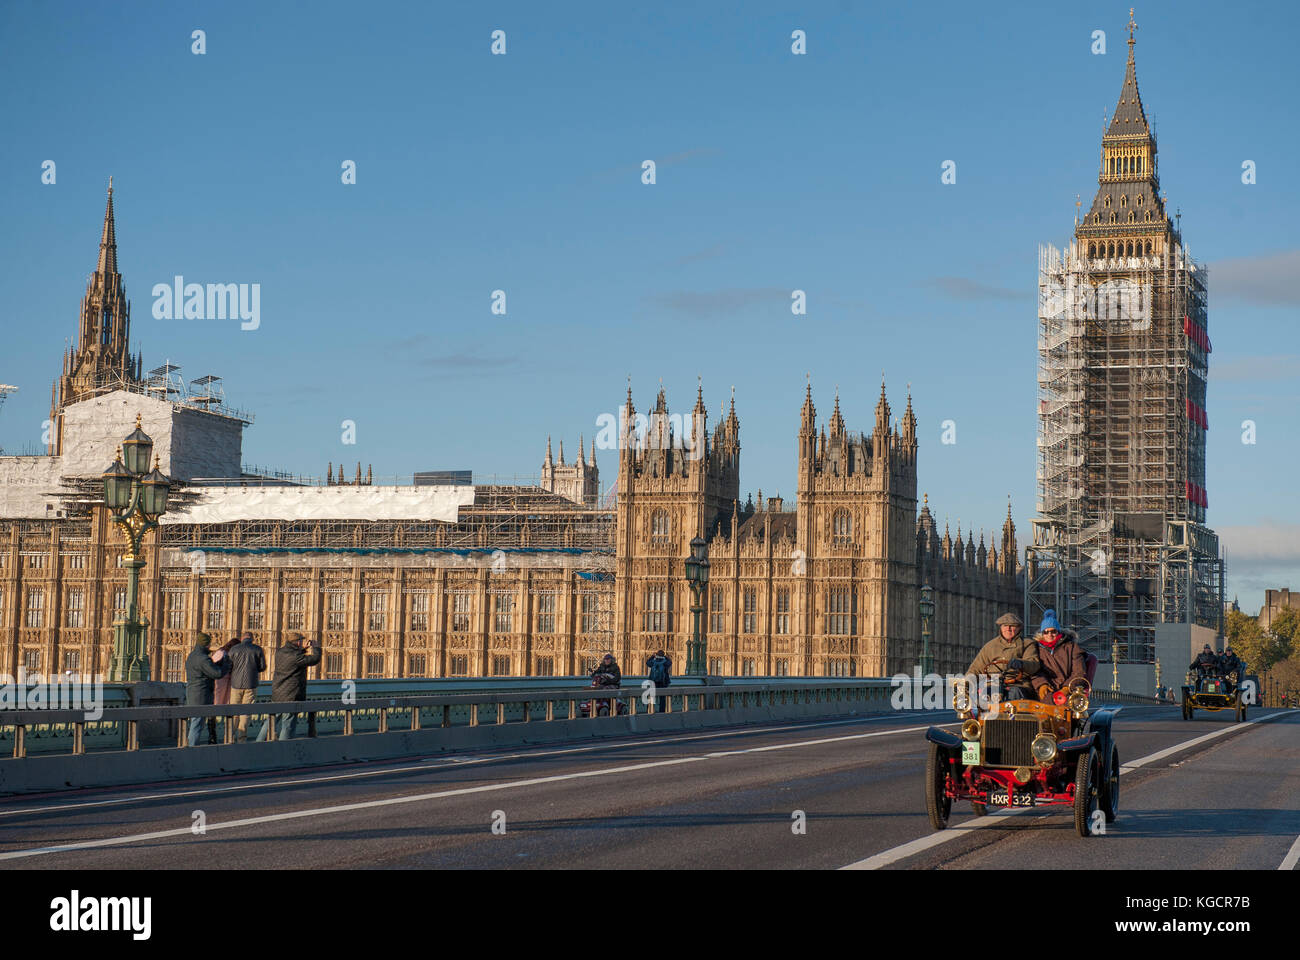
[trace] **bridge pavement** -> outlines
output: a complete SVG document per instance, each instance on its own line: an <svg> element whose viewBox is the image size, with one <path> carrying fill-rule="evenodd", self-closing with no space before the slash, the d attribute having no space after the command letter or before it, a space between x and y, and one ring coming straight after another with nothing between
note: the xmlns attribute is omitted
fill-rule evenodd
<svg viewBox="0 0 1300 960"><path fill-rule="evenodd" d="M1300 711L1257 710L1244 726L1215 715L1185 723L1173 707L1124 707L1115 726L1123 764L1142 763L1124 772L1120 817L1102 838L1079 839L1068 814L1024 811L976 820L959 804L950 830L934 834L925 816L922 787L926 724L953 721L951 712L779 723L716 731L646 735L605 742L547 746L63 794L9 798L0 803L0 869L197 868L701 868L949 868L1053 865L1089 867L1238 867L1275 869L1300 855L1300 815L1293 798L1300 794Z"/></svg>

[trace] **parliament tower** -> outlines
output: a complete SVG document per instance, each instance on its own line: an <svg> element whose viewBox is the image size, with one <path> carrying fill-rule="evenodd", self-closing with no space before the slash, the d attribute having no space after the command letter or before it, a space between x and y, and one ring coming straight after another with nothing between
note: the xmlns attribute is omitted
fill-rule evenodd
<svg viewBox="0 0 1300 960"><path fill-rule="evenodd" d="M1134 51L1136 25L1130 17L1127 64L1119 98L1102 140L1097 194L1066 249L1039 248L1038 513L1028 554L1026 609L1032 623L1050 606L1079 631L1081 639L1105 660L1114 649L1122 661L1152 662L1156 624L1171 622L1220 626L1223 567L1215 534L1204 525L1209 501L1205 476L1208 359L1207 270L1189 256L1177 219L1172 219L1160 188L1157 146L1139 91Z"/></svg>

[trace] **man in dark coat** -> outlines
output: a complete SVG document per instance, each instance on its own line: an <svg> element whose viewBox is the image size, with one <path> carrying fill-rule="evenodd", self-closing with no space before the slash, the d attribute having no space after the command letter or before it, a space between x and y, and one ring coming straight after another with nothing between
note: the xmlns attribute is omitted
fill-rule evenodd
<svg viewBox="0 0 1300 960"><path fill-rule="evenodd" d="M1013 612L1008 612L995 621L1000 633L982 647L966 672L977 677L989 676L1000 677L1004 672L1019 673L1027 679L1039 670L1038 651L1033 640L1027 639L1023 634L1023 620ZM1031 687L1027 684L1010 686L1006 692L1006 697L1011 700L1032 698Z"/></svg>
<svg viewBox="0 0 1300 960"><path fill-rule="evenodd" d="M186 705L212 705L214 698L214 682L229 672L230 665L220 650L214 655L209 654L211 638L208 634L200 631L195 633L195 646L186 660ZM187 741L190 746L197 746L204 726L203 717L194 717L189 720Z"/></svg>
<svg viewBox="0 0 1300 960"><path fill-rule="evenodd" d="M251 633L246 633L242 641L231 650L228 656L231 662L231 677L230 704L250 704L255 702L255 693L260 680L260 675L265 671L267 666L263 648L254 642ZM235 740L246 740L248 715L244 714L235 719L237 733Z"/></svg>
<svg viewBox="0 0 1300 960"><path fill-rule="evenodd" d="M649 678L653 683L656 689L669 686L671 682L671 670L672 662L670 657L666 656L662 648L657 650L655 654L646 660L646 665ZM656 699L656 712L663 712L665 704L665 697L659 695Z"/></svg>
<svg viewBox="0 0 1300 960"><path fill-rule="evenodd" d="M1192 662L1189 666L1189 671L1193 671L1197 674L1195 687L1198 691L1201 689L1203 680L1208 676L1215 676L1219 674L1221 664L1219 658L1213 651L1209 643L1203 645L1203 650Z"/></svg>
<svg viewBox="0 0 1300 960"><path fill-rule="evenodd" d="M323 653L319 647L313 646L299 633L294 633L275 653L275 664L273 676L272 702L298 702L307 700L307 668L320 662ZM291 739L295 734L298 714L283 714L276 739ZM259 742L268 738L272 719L268 717L258 737Z"/></svg>
<svg viewBox="0 0 1300 960"><path fill-rule="evenodd" d="M1231 683L1227 688L1227 692L1231 693L1235 686L1240 683L1246 672L1245 663L1236 656L1232 646L1227 646L1221 659L1221 674L1226 678L1232 675Z"/></svg>
<svg viewBox="0 0 1300 960"><path fill-rule="evenodd" d="M1054 610L1047 610L1035 640L1038 646L1040 661L1040 669L1031 681L1040 700L1049 701L1055 692L1077 685L1088 686L1086 653L1077 642L1077 635L1072 631L1062 629L1056 618Z"/></svg>
<svg viewBox="0 0 1300 960"><path fill-rule="evenodd" d="M601 662L592 673L593 677L603 673L611 675L614 681L613 686L621 686L621 670L612 654L607 653L603 658Z"/></svg>

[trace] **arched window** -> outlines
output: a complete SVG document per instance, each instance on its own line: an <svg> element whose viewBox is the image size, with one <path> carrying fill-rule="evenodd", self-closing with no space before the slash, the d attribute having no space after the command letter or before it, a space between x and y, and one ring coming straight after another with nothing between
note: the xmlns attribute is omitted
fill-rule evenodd
<svg viewBox="0 0 1300 960"><path fill-rule="evenodd" d="M835 511L832 520L832 536L834 542L843 544L850 542L852 535L852 521L848 510L841 509Z"/></svg>
<svg viewBox="0 0 1300 960"><path fill-rule="evenodd" d="M1107 246L1108 248L1108 252L1107 256L1110 258L1113 258L1115 254L1114 243L1110 242Z"/></svg>
<svg viewBox="0 0 1300 960"><path fill-rule="evenodd" d="M669 535L669 516L667 511L663 509L658 509L652 514L651 523L651 534L654 539L667 539Z"/></svg>
<svg viewBox="0 0 1300 960"><path fill-rule="evenodd" d="M1089 243L1089 258L1091 259L1096 257L1096 243Z"/></svg>
<svg viewBox="0 0 1300 960"><path fill-rule="evenodd" d="M1127 250L1126 255L1130 257L1134 255L1134 246L1132 241L1127 242Z"/></svg>
<svg viewBox="0 0 1300 960"><path fill-rule="evenodd" d="M1127 207L1127 196L1121 196L1120 200L1120 204L1121 208Z"/></svg>
<svg viewBox="0 0 1300 960"><path fill-rule="evenodd" d="M1148 240L1145 245L1145 251L1148 256L1152 255L1152 241Z"/></svg>
<svg viewBox="0 0 1300 960"><path fill-rule="evenodd" d="M1105 208L1109 208L1111 204L1111 198L1109 195L1104 198L1103 205Z"/></svg>

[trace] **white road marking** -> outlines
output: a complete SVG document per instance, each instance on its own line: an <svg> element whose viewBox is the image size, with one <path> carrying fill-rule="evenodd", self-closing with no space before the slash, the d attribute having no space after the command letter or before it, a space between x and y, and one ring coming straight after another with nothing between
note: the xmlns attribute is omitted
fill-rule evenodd
<svg viewBox="0 0 1300 960"><path fill-rule="evenodd" d="M933 847L967 835L974 830L995 826L1013 817L1029 815L1034 812L1032 808L1021 808L998 813L991 813L984 817L976 818L917 839L840 868L844 870L875 870L922 852Z"/></svg>
<svg viewBox="0 0 1300 960"><path fill-rule="evenodd" d="M754 728L658 738L651 740L622 740L560 749L499 754L440 757L414 764L330 775L266 781L137 795L103 800L56 804L7 810L0 809L0 818L30 813L41 814L83 808L119 805L143 801L177 799L237 792L269 787L294 786L380 776L415 771L426 771L500 761L564 755L630 747L640 747L773 732L795 732L806 729L862 723L899 718L901 714L892 713L864 717L761 728Z"/></svg>
<svg viewBox="0 0 1300 960"><path fill-rule="evenodd" d="M1182 750L1227 734L1246 726L1252 725L1274 717L1297 711L1288 710L1280 713L1270 714L1239 724L1235 723L1221 728L1205 735L1181 743L1133 761L1121 765L1121 772L1129 772L1172 755Z"/></svg>
<svg viewBox="0 0 1300 960"><path fill-rule="evenodd" d="M1300 836L1296 840L1292 845L1287 854L1284 858L1278 869L1282 871L1290 871L1295 869L1300 860ZM1285 712L1296 712L1294 710Z"/></svg>
<svg viewBox="0 0 1300 960"><path fill-rule="evenodd" d="M592 778L774 750L789 749L917 732L929 729L927 725L741 749L622 766L541 777L405 796L301 810L218 823L209 820L206 826L207 832L351 811L371 809L452 797L499 791L586 778ZM48 854L106 847L166 838L193 835L189 825L181 828L1 853L0 860L15 860Z"/></svg>
<svg viewBox="0 0 1300 960"><path fill-rule="evenodd" d="M1022 811L1009 811L980 818L922 837L845 866L839 869L878 869L931 848L966 836L972 830L994 825ZM1279 714L1272 714L1239 724L1235 724L1149 755L1121 766L1121 773L1134 770L1192 746L1266 719L1297 711L1289 710ZM1300 856L1300 838L1283 864L1289 861L1293 867ZM1024 808L1025 813L1032 808Z"/></svg>
<svg viewBox="0 0 1300 960"><path fill-rule="evenodd" d="M1298 837L1291 847L1278 869L1285 871L1294 870L1298 862L1300 862L1300 837Z"/></svg>

